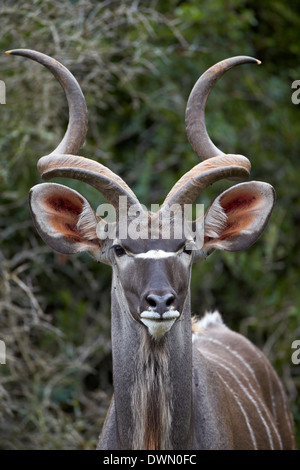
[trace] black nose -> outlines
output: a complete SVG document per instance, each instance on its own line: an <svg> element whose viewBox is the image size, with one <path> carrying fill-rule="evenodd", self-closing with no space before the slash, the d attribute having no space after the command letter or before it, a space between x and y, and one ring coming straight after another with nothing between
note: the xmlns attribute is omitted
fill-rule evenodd
<svg viewBox="0 0 300 470"><path fill-rule="evenodd" d="M163 295L159 295L151 293L146 296L146 300L148 304L152 309L154 311L160 314L161 315L167 311L171 309L171 307L175 307L175 295L171 293L167 293Z"/></svg>

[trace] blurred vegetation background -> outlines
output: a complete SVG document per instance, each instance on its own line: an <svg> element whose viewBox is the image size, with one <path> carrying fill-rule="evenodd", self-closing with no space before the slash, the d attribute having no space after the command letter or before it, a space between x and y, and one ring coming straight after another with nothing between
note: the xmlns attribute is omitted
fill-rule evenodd
<svg viewBox="0 0 300 470"><path fill-rule="evenodd" d="M48 71L30 60L5 55L3 51L15 48L32 48L53 56L69 68L81 84L89 110L89 131L82 155L98 160L122 176L144 204L161 203L176 180L198 162L187 141L184 124L186 101L194 83L204 70L218 61L234 55L250 55L263 61L261 66L243 65L227 73L214 89L207 106L207 127L216 145L226 152L246 155L252 162L252 179L270 182L277 191L277 204L266 232L253 247L242 253L215 253L204 263L193 267L192 290L192 309L197 315L214 308L220 309L227 324L246 335L266 353L282 379L290 399L300 446L300 367L291 363L292 342L300 337L299 241L300 215L299 108L291 102L293 80L300 79L300 2L244 0L93 1L89 0L3 1L0 7L0 79L6 83L6 104L1 105L0 152L0 339L6 342L7 364L0 366L0 449L94 449L112 393L110 326L110 268L96 263L86 255L64 256L55 253L43 243L33 228L27 200L29 189L40 181L36 166L38 158L49 153L65 132L68 117L66 101L59 85ZM95 208L102 202L97 192L80 182L59 180L85 194ZM221 181L200 198L206 205L229 184Z"/></svg>

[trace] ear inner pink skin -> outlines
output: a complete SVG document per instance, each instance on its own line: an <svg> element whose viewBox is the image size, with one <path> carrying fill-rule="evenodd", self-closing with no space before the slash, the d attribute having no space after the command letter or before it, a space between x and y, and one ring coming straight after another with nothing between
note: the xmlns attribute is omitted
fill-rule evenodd
<svg viewBox="0 0 300 470"><path fill-rule="evenodd" d="M53 208L54 212L70 213L76 215L77 217L81 213L83 205L82 201L78 198L77 202L81 203L80 204L80 208L79 206L75 204L75 200L72 201L66 198L54 197L53 197L46 199L45 204L52 208Z"/></svg>
<svg viewBox="0 0 300 470"><path fill-rule="evenodd" d="M253 201L257 198L253 195L244 195L230 202L229 204L225 205L224 210L226 214L227 214L233 211L240 210L247 208L253 204Z"/></svg>
<svg viewBox="0 0 300 470"><path fill-rule="evenodd" d="M214 248L232 251L237 251L247 248L256 241L264 229L268 221L275 202L275 193L273 188L266 183L252 181L254 182L244 183L234 186L218 196L212 205L214 207L219 204L223 210L226 217L222 229L219 231L218 236L204 236L204 249ZM207 210L206 218L208 216L210 209Z"/></svg>

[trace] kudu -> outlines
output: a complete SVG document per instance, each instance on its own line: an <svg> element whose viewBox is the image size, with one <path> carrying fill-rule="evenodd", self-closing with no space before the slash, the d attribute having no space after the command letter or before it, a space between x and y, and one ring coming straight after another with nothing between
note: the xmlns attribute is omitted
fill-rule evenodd
<svg viewBox="0 0 300 470"><path fill-rule="evenodd" d="M213 85L229 69L239 64L260 62L250 57L240 56L222 61L209 69L200 77L192 91L187 104L186 127L189 141L201 162L181 177L172 189L158 212L147 212L124 181L101 163L76 155L85 140L87 128L87 109L81 89L72 74L54 59L35 51L19 49L7 52L35 60L49 69L63 86L69 105L69 124L63 140L53 152L39 160L38 169L43 179L48 180L55 177L68 177L84 181L100 191L116 210L116 222L107 223L99 218L86 199L76 191L55 183L38 184L30 190L30 206L34 223L39 234L56 251L67 254L86 251L98 261L111 265L113 271L111 305L113 372L114 394L98 444L98 449L191 449L287 449L295 447L293 424L282 385L266 357L244 337L225 326L218 312L207 314L198 323L191 319L190 294L191 267L194 262L203 260L215 250L239 251L248 247L257 240L266 226L274 204L274 190L269 184L261 182L238 183L218 196L204 214L178 238L171 229L169 238L161 236L163 223L168 222L173 230L184 221L180 216L185 204L192 204L207 186L222 179L242 181L249 176L250 162L245 156L226 155L214 145L207 134L205 122L205 105ZM119 198L126 200L125 217L132 222L131 206L142 218L139 237L121 236ZM202 242L196 241L193 226L203 233ZM172 214L169 209L174 205L180 208ZM155 228L149 236L151 223Z"/></svg>

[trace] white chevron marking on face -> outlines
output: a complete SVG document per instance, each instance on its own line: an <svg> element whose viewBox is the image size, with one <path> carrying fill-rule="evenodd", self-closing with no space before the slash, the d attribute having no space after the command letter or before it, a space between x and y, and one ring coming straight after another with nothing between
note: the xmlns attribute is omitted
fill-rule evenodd
<svg viewBox="0 0 300 470"><path fill-rule="evenodd" d="M142 253L135 254L133 255L135 258L150 259L161 259L168 258L174 256L178 253L174 252L169 252L162 250L149 250L149 251Z"/></svg>

